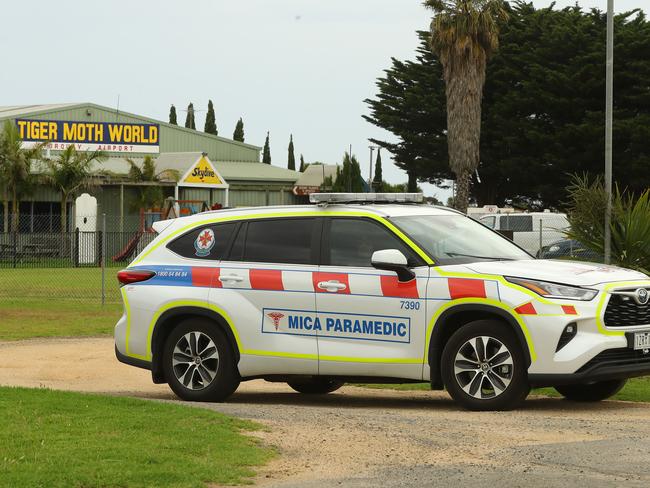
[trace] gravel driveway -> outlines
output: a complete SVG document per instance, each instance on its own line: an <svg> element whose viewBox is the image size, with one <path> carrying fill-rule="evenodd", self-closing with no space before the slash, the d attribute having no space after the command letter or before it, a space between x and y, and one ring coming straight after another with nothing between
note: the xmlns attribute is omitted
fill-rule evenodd
<svg viewBox="0 0 650 488"><path fill-rule="evenodd" d="M317 398L297 394L285 385L254 381L243 384L235 395L226 404L205 404L201 406L262 423L271 429L254 434L279 449L281 456L261 470L257 483L271 487L326 487L337 486L364 487L457 486L484 487L497 482L505 486L548 487L573 485L594 487L629 486L650 486L650 405L608 401L592 405L576 404L557 399L531 397L520 411L502 413L473 413L459 410L444 392L403 392L346 386L334 394ZM0 384L96 392L177 401L165 385L152 385L148 372L122 365L114 359L112 339L107 338L39 340L0 344Z"/></svg>

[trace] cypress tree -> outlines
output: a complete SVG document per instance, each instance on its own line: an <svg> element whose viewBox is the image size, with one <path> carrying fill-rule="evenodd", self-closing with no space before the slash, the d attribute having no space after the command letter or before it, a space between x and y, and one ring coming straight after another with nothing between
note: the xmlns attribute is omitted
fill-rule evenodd
<svg viewBox="0 0 650 488"><path fill-rule="evenodd" d="M236 125L233 135L233 140L241 142L245 142L244 126L242 118L239 118L239 119Z"/></svg>
<svg viewBox="0 0 650 488"><path fill-rule="evenodd" d="M288 169L290 170L294 170L295 172L295 158L294 149L293 138L291 134L290 138L290 142L288 148Z"/></svg>
<svg viewBox="0 0 650 488"><path fill-rule="evenodd" d="M271 164L270 142L270 132L267 132L267 135L263 150L263 157L262 162L265 164Z"/></svg>
<svg viewBox="0 0 650 488"><path fill-rule="evenodd" d="M337 192L349 192L358 193L363 192L363 179L362 179L360 166L355 156L350 157L349 153L346 152L343 161L343 165L341 171L337 166L337 174L332 191Z"/></svg>
<svg viewBox="0 0 650 488"><path fill-rule="evenodd" d="M178 125L177 120L177 115L175 106L172 104L170 109L169 116L169 123L173 125Z"/></svg>
<svg viewBox="0 0 650 488"><path fill-rule="evenodd" d="M213 103L211 100L209 100L204 129L204 132L215 135L218 135L218 130L217 130L215 113Z"/></svg>
<svg viewBox="0 0 650 488"><path fill-rule="evenodd" d="M185 127L188 128L192 129L196 129L195 123L193 102L188 105L187 112L187 114L185 123Z"/></svg>
<svg viewBox="0 0 650 488"><path fill-rule="evenodd" d="M301 173L305 171L306 167L305 160L304 161L304 157L301 153L300 160L300 166L299 170Z"/></svg>
<svg viewBox="0 0 650 488"><path fill-rule="evenodd" d="M378 192L382 191L382 186L383 178L382 171L381 148L379 148L376 160L375 167L375 172L372 184L374 191Z"/></svg>

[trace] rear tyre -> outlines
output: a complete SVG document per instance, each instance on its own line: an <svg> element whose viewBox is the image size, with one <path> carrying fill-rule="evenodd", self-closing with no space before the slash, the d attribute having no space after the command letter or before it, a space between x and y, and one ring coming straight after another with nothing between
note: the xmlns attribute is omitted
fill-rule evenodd
<svg viewBox="0 0 650 488"><path fill-rule="evenodd" d="M344 385L344 382L342 382L330 379L317 377L313 377L308 379L303 379L292 381L287 383L291 388L300 393L313 395L326 394L336 391Z"/></svg>
<svg viewBox="0 0 650 488"><path fill-rule="evenodd" d="M201 318L192 318L183 321L173 329L166 341L163 352L163 369L170 388L184 401L219 402L229 397L239 387L240 377L236 366L235 355L224 333L211 322Z"/></svg>
<svg viewBox="0 0 650 488"><path fill-rule="evenodd" d="M621 380L611 380L581 384L556 386L555 389L568 400L579 402L595 402L607 399L619 392L625 385L627 381L625 378Z"/></svg>
<svg viewBox="0 0 650 488"><path fill-rule="evenodd" d="M454 400L467 409L476 411L509 410L517 407L526 397L530 391L527 376L525 357L518 339L509 326L497 320L478 320L463 326L452 335L444 348L441 361L441 371L443 380L447 390Z"/></svg>

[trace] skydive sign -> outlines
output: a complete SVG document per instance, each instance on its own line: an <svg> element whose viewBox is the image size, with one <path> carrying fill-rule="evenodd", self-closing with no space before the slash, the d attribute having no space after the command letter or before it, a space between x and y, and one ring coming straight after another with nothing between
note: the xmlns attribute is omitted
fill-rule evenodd
<svg viewBox="0 0 650 488"><path fill-rule="evenodd" d="M33 147L37 144L46 142L46 148L54 150L62 150L73 144L78 151L90 151L99 150L109 152L132 153L159 153L159 124L141 124L110 122L56 121L44 120L16 119L16 124L23 142L23 147Z"/></svg>

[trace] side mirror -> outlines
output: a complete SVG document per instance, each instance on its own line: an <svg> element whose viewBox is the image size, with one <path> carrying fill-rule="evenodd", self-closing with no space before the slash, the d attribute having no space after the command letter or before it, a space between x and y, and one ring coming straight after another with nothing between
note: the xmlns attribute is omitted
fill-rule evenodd
<svg viewBox="0 0 650 488"><path fill-rule="evenodd" d="M400 282L407 282L412 280L415 278L415 274L408 267L408 261L402 252L396 249L387 249L374 252L371 258L371 265L377 269L396 272Z"/></svg>

